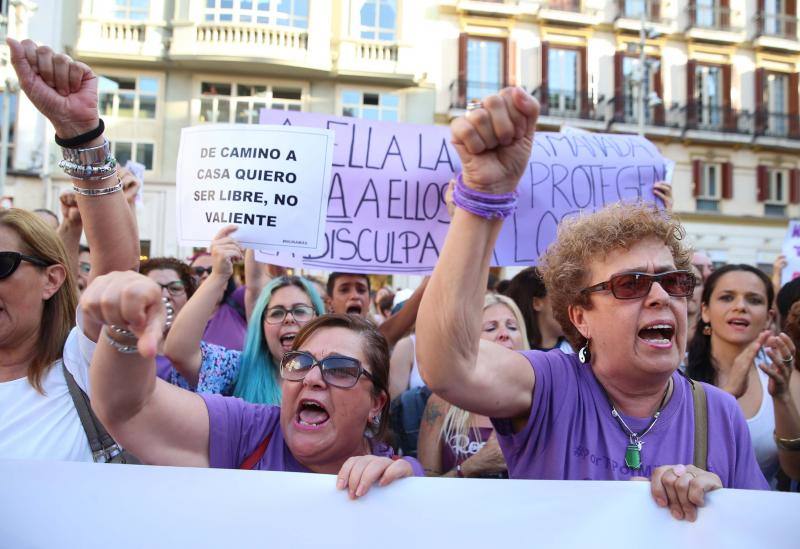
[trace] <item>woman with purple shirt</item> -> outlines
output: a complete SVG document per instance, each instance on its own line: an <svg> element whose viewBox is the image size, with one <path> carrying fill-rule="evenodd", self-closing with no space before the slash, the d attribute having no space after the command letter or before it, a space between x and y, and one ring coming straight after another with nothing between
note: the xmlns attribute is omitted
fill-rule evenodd
<svg viewBox="0 0 800 549"><path fill-rule="evenodd" d="M94 354L90 371L93 409L115 439L146 463L162 465L237 468L338 474L337 487L348 488L351 497L360 497L377 481L381 486L402 477L423 473L416 459L391 459L391 449L381 442L388 411L388 348L385 340L366 320L344 315L327 315L309 322L297 336L292 350L283 357L281 368L283 402L280 407L247 403L239 399L217 395L201 395L178 389L156 378L152 364L166 318L160 290L152 280L131 272L118 272L97 279L84 293L81 303L85 316L105 326Z"/></svg>
<svg viewBox="0 0 800 549"><path fill-rule="evenodd" d="M767 488L758 468L742 414L732 397L710 386L692 382L677 372L686 348L687 300L695 281L689 270L689 252L681 245L682 228L666 214L645 205L613 205L594 214L562 220L557 239L539 261L557 319L578 355L565 355L560 350L516 352L479 338L482 295L473 290L486 286L491 255L505 217L513 214L520 177L528 171L539 104L521 89L511 87L485 99L452 123L453 143L460 157L463 172L452 196L457 207L442 251L422 303L418 319L417 355L424 380L433 391L458 407L492 417L511 478L621 480L649 476L653 498L677 519L694 520L707 492L719 488ZM694 394L707 397L707 437L695 434ZM705 460L701 450L707 442Z"/></svg>

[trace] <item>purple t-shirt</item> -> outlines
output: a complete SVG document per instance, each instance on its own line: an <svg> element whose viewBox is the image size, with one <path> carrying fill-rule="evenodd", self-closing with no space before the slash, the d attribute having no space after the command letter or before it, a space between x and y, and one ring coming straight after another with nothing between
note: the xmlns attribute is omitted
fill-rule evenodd
<svg viewBox="0 0 800 549"><path fill-rule="evenodd" d="M510 419L492 418L507 463L510 477L520 479L579 480L628 480L633 476L650 477L654 468L662 465L692 464L694 445L694 408L690 382L676 371L672 376L674 387L673 393L652 430L642 440L642 468L636 471L626 467L624 460L628 437L611 414L608 402L590 367L580 363L576 355L567 355L558 350L546 352L530 351L523 352L536 373L531 412L525 427L514 435ZM717 474L726 488L769 489L757 464L744 418L733 396L705 383L708 409L708 448L707 469ZM633 432L642 432L650 422L650 418L637 418L621 415Z"/></svg>
<svg viewBox="0 0 800 549"><path fill-rule="evenodd" d="M254 452L267 436L271 436L266 452L254 468L260 470L298 472L312 472L294 458L285 442L280 425L280 407L249 403L237 398L204 393L199 395L205 400L209 415L209 458L211 467L237 469ZM391 447L383 443L375 443L372 448L373 455L393 458L394 453ZM412 466L415 476L424 476L424 470L419 462L413 458L404 457Z"/></svg>
<svg viewBox="0 0 800 549"><path fill-rule="evenodd" d="M235 307L223 302L208 322L202 338L203 341L231 349L241 351L243 348L247 330L247 322L243 315ZM244 299L246 288L242 286L231 293L227 301L235 303L241 312L245 310Z"/></svg>

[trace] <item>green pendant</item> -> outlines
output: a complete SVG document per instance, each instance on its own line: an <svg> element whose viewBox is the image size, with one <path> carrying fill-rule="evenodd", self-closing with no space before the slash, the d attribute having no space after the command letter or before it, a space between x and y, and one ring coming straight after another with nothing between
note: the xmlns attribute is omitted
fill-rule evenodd
<svg viewBox="0 0 800 549"><path fill-rule="evenodd" d="M625 458L625 462L626 466L630 469L637 470L641 468L641 452L640 445L634 444L630 444L626 447Z"/></svg>

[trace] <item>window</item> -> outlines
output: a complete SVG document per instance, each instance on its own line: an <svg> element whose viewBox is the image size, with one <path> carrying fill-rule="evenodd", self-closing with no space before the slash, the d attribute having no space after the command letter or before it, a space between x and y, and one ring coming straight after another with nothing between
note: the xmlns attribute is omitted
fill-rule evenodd
<svg viewBox="0 0 800 549"><path fill-rule="evenodd" d="M371 120L394 121L399 121L399 97L396 93L378 92L364 92L353 90L344 90L342 93L342 115L345 116L362 118Z"/></svg>
<svg viewBox="0 0 800 549"><path fill-rule="evenodd" d="M287 86L276 86L222 82L211 82L203 81L201 85L200 114L199 122L238 123L246 123L250 124L259 123L260 109L267 108L294 111L302 111L302 88Z"/></svg>
<svg viewBox="0 0 800 549"><path fill-rule="evenodd" d="M549 114L553 115L574 113L580 110L579 97L580 68L582 64L578 50L550 47L548 51L547 75L548 95L548 104Z"/></svg>
<svg viewBox="0 0 800 549"><path fill-rule="evenodd" d="M721 126L722 122L722 67L718 66L697 65L695 68L695 108L699 110L697 118L699 127L713 128L717 128Z"/></svg>
<svg viewBox="0 0 800 549"><path fill-rule="evenodd" d="M130 160L143 164L146 170L153 170L154 162L154 144L146 142L137 142L116 140L111 143L112 153L120 166L124 166Z"/></svg>
<svg viewBox="0 0 800 549"><path fill-rule="evenodd" d="M223 22L272 25L286 27L304 29L308 29L309 4L308 0L205 0L206 5L204 15L205 22Z"/></svg>
<svg viewBox="0 0 800 549"><path fill-rule="evenodd" d="M655 20L659 19L659 15L660 9L659 0L623 0L622 5L623 14L625 17L638 19L644 14L647 20Z"/></svg>
<svg viewBox="0 0 800 549"><path fill-rule="evenodd" d="M785 216L785 210L788 199L788 193L790 178L789 170L785 169L769 169L767 193L765 204L765 215Z"/></svg>
<svg viewBox="0 0 800 549"><path fill-rule="evenodd" d="M717 5L717 0L695 0L693 13L694 19L694 24L699 27L708 28L716 28L720 26L720 9Z"/></svg>
<svg viewBox="0 0 800 549"><path fill-rule="evenodd" d="M467 41L466 62L466 101L478 100L503 88L505 84L505 41L494 39L485 38L469 37Z"/></svg>
<svg viewBox="0 0 800 549"><path fill-rule="evenodd" d="M158 89L158 79L150 77L137 77L133 78L101 75L99 79L99 109L102 116L126 118L155 119L156 115L156 109Z"/></svg>
<svg viewBox="0 0 800 549"><path fill-rule="evenodd" d="M647 73L642 87L639 83L641 71L639 57L625 56L622 61L623 84L624 118L625 122L637 122L639 115L639 105L643 98L649 98L652 92L659 92L656 86L655 77L660 68L660 62L652 58L647 58L643 70ZM654 111L650 106L649 100L645 109L645 123L651 123L654 119Z"/></svg>
<svg viewBox="0 0 800 549"><path fill-rule="evenodd" d="M718 211L719 201L722 194L721 190L722 166L717 163L710 163L702 162L700 185L699 191L696 202L697 211Z"/></svg>
<svg viewBox="0 0 800 549"><path fill-rule="evenodd" d="M360 37L363 39L389 41L394 41L396 38L396 0L365 0L360 11Z"/></svg>
<svg viewBox="0 0 800 549"><path fill-rule="evenodd" d="M114 0L114 18L119 20L142 21L149 19L150 0Z"/></svg>
<svg viewBox="0 0 800 549"><path fill-rule="evenodd" d="M767 132L772 135L783 136L788 133L789 118L788 114L789 110L789 75L781 73L768 73L766 77L766 95L767 103L766 107L767 115Z"/></svg>

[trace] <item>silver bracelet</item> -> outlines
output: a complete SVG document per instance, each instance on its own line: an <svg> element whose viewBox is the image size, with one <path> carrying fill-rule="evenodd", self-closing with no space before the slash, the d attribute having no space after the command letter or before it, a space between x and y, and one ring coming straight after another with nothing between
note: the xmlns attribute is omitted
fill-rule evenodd
<svg viewBox="0 0 800 549"><path fill-rule="evenodd" d="M59 167L68 175L73 178L84 180L94 180L103 179L113 174L116 170L117 164L115 159L112 156L107 162L97 165L81 165L65 160L59 161Z"/></svg>
<svg viewBox="0 0 800 549"><path fill-rule="evenodd" d="M174 320L175 313L174 308L166 297L162 297L165 306L166 314L164 328L165 333L171 326Z"/></svg>
<svg viewBox="0 0 800 549"><path fill-rule="evenodd" d="M116 169L117 162L111 153L109 141L105 138L103 144L98 146L83 148L62 148L63 160L59 161L58 165L68 175L76 179L91 180L102 179L112 174Z"/></svg>
<svg viewBox="0 0 800 549"><path fill-rule="evenodd" d="M82 196L92 197L103 196L122 191L123 187L121 179L117 175L117 184L113 185L114 186L98 189L84 188L73 185L74 192Z"/></svg>
<svg viewBox="0 0 800 549"><path fill-rule="evenodd" d="M138 352L138 339L135 338L132 345L120 343L109 335L109 330L110 330L121 335L126 334L131 334L133 337L133 333L127 330L112 325L108 325L104 331L104 334L109 345L117 351L124 354L133 354Z"/></svg>

